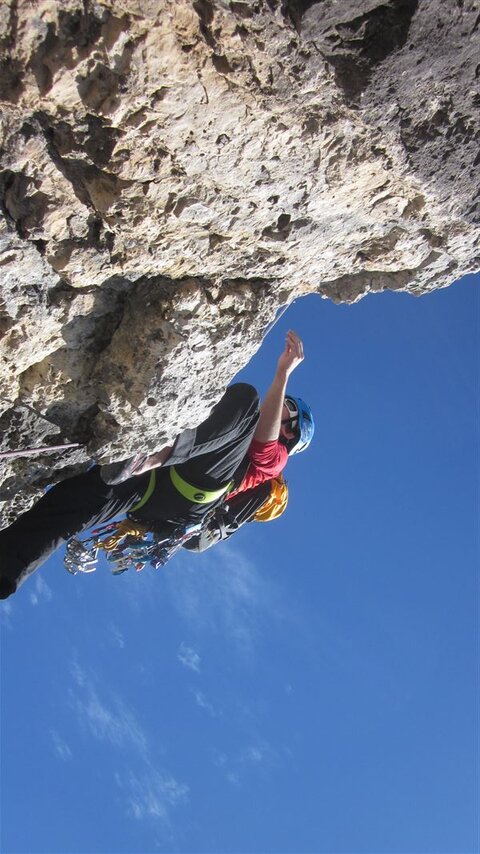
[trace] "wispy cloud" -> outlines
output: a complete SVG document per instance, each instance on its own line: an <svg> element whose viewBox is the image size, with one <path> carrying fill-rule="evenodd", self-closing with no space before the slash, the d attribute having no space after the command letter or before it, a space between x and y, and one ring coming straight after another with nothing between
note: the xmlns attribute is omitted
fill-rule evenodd
<svg viewBox="0 0 480 854"><path fill-rule="evenodd" d="M51 589L41 575L37 575L34 584L34 589L30 593L30 601L33 606L36 606L42 602L47 602L51 601L53 594Z"/></svg>
<svg viewBox="0 0 480 854"><path fill-rule="evenodd" d="M224 768L228 762L228 758L227 754L221 751L215 749L213 755L213 764L220 768Z"/></svg>
<svg viewBox="0 0 480 854"><path fill-rule="evenodd" d="M238 550L228 544L222 544L204 555L179 555L165 573L165 583L175 606L183 619L196 630L209 631L223 636L234 644L238 650L247 655L252 653L263 624L270 619L284 618L287 613L277 589L273 583L266 578L255 564Z"/></svg>
<svg viewBox="0 0 480 854"><path fill-rule="evenodd" d="M265 754L263 749L258 747L248 747L245 752L245 760L249 762L254 764L258 764L262 762L264 758Z"/></svg>
<svg viewBox="0 0 480 854"><path fill-rule="evenodd" d="M170 809L188 800L189 787L185 784L179 783L173 776L161 773L154 769L150 769L139 776L129 771L126 775L115 774L115 779L118 786L127 793L128 813L137 820L148 818L159 819L164 822L168 821Z"/></svg>
<svg viewBox="0 0 480 854"><path fill-rule="evenodd" d="M72 753L71 749L67 743L60 737L56 730L52 729L50 731L50 735L52 742L55 755L59 758L64 761L69 761L72 757Z"/></svg>
<svg viewBox="0 0 480 854"><path fill-rule="evenodd" d="M200 662L201 660L199 654L193 648L188 646L185 642L181 642L177 655L178 660L186 667L198 673L200 672Z"/></svg>
<svg viewBox="0 0 480 854"><path fill-rule="evenodd" d="M169 815L172 808L182 804L187 798L190 787L174 778L166 769L157 769L152 759L153 751L152 740L137 718L134 712L118 695L103 684L100 691L98 684L100 680L92 670L87 672L75 660L71 667L73 686L70 692L70 702L80 727L93 738L110 746L122 763L127 765L125 771L115 771L114 779L125 798L127 815L135 819L149 819L159 821L162 825L169 826ZM57 751L65 750L63 758L67 758L68 747L58 736L53 743Z"/></svg>
<svg viewBox="0 0 480 854"><path fill-rule="evenodd" d="M8 629L12 629L12 623L11 619L13 610L13 604L9 601L2 601L0 604L0 623Z"/></svg>
<svg viewBox="0 0 480 854"><path fill-rule="evenodd" d="M272 768L282 764L282 759L277 751L268 740L259 735L253 744L247 746L240 755L239 759L244 765L256 767L260 766Z"/></svg>
<svg viewBox="0 0 480 854"><path fill-rule="evenodd" d="M235 751L231 756L221 751L214 750L212 759L213 765L217 767L226 780L234 785L239 786L254 773L267 774L284 763L284 759L271 745L267 740L260 737L253 743Z"/></svg>
<svg viewBox="0 0 480 854"><path fill-rule="evenodd" d="M213 717L217 717L218 713L213 706L207 699L204 694L204 693L198 690L194 690L192 693L198 706L204 710Z"/></svg>
<svg viewBox="0 0 480 854"><path fill-rule="evenodd" d="M71 674L73 678L75 683L80 687L84 687L87 683L88 679L87 675L84 669L82 669L76 660L73 661L70 668Z"/></svg>
<svg viewBox="0 0 480 854"><path fill-rule="evenodd" d="M119 628L113 623L110 623L109 628L109 634L110 640L113 645L117 646L122 649L125 648L125 640L123 635Z"/></svg>
<svg viewBox="0 0 480 854"><path fill-rule="evenodd" d="M92 678L87 676L78 665L74 664L72 668L72 674L80 691L71 692L71 703L83 728L87 727L92 735L98 740L107 742L117 747L133 747L140 756L145 756L147 751L147 738L132 712L118 696L112 694L107 700L99 696L97 689Z"/></svg>

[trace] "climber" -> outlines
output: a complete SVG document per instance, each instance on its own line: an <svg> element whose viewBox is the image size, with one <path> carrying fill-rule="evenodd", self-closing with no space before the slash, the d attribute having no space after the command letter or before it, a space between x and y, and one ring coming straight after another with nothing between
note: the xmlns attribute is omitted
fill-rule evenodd
<svg viewBox="0 0 480 854"><path fill-rule="evenodd" d="M288 331L284 350L278 360L275 376L261 406L256 390L249 384L239 383L230 386L205 421L196 428L182 431L171 446L143 460L103 467L95 466L83 474L62 481L47 492L33 507L0 533L0 598L7 598L61 545L76 534L124 513L156 532L178 531L179 524L198 523L224 501L279 475L285 466L289 455L302 451L307 448L313 436L314 426L311 410L298 398L286 396L287 379L304 358L302 342L294 332Z"/></svg>

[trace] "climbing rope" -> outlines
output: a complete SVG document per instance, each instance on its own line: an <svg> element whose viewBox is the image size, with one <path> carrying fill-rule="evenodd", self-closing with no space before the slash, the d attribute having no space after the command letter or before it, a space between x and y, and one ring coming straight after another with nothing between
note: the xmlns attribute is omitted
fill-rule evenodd
<svg viewBox="0 0 480 854"><path fill-rule="evenodd" d="M67 449L85 447L79 443L67 443L69 444L64 444L52 446L47 446L35 448L29 448L21 450L7 451L0 452L0 459L23 457L38 455L54 451L66 450Z"/></svg>
<svg viewBox="0 0 480 854"><path fill-rule="evenodd" d="M295 299L291 302L284 304L277 309L276 315L272 321L268 323L266 328L263 334L263 341L279 321L288 309L293 306L297 299Z"/></svg>

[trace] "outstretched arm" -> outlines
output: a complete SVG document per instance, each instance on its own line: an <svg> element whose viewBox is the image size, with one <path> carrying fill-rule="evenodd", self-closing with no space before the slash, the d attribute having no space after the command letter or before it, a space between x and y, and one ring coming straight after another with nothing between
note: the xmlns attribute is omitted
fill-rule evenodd
<svg viewBox="0 0 480 854"><path fill-rule="evenodd" d="M283 403L288 379L293 370L304 360L302 340L291 329L287 334L285 348L278 361L276 374L261 406L259 419L253 439L264 443L277 440L280 433ZM111 484L119 483L130 477L142 474L152 469L163 465L168 462L173 446L166 446L159 451L152 455L138 454L133 458L127 461L102 466L101 475L105 482Z"/></svg>
<svg viewBox="0 0 480 854"><path fill-rule="evenodd" d="M261 442L277 441L280 433L283 405L289 376L303 360L304 356L302 340L291 329L287 334L285 348L278 361L276 373L272 383L261 405L260 416L253 439Z"/></svg>

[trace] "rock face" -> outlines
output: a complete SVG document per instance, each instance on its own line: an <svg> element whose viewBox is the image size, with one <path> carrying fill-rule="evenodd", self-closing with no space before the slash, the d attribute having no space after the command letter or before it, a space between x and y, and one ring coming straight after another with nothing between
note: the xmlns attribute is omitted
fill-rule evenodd
<svg viewBox="0 0 480 854"><path fill-rule="evenodd" d="M422 294L479 268L478 141L480 7L474 0L143 0L5 0L0 8L1 200L2 205L0 327L2 357L0 415L5 449L71 440L87 445L79 451L1 463L2 497L14 513L11 497L22 490L21 503L31 500L43 484L86 466L88 459L121 459L140 446L152 452L171 439L180 428L199 422L231 378L260 344L265 327L280 306L309 291L347 303L384 288Z"/></svg>

